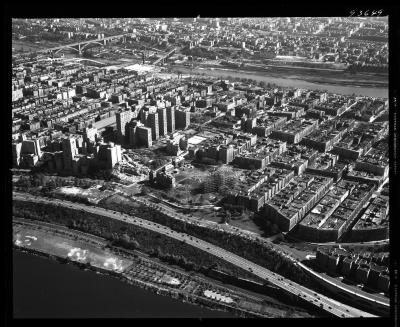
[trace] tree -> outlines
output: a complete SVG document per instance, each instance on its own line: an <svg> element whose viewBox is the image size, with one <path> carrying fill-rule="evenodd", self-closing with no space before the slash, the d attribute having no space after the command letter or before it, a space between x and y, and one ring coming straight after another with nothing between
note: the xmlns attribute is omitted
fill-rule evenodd
<svg viewBox="0 0 400 327"><path fill-rule="evenodd" d="M226 185L224 185L219 188L219 193L222 195L226 195L230 192L230 188Z"/></svg>
<svg viewBox="0 0 400 327"><path fill-rule="evenodd" d="M202 203L204 202L204 195L202 194L200 194L199 198L199 202Z"/></svg>
<svg viewBox="0 0 400 327"><path fill-rule="evenodd" d="M229 223L231 219L231 213L228 209L228 211L226 211L224 219L224 223Z"/></svg>
<svg viewBox="0 0 400 327"><path fill-rule="evenodd" d="M271 231L274 235L275 234L279 232L279 226L278 228L277 224L273 224L271 227Z"/></svg>

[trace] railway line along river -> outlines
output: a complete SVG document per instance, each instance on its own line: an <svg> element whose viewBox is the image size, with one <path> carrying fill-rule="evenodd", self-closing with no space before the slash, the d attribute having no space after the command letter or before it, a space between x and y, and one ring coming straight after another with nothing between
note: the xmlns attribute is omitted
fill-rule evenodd
<svg viewBox="0 0 400 327"><path fill-rule="evenodd" d="M236 316L232 313L212 310L180 301L169 297L158 295L136 286L130 285L110 276L97 274L92 271L84 271L73 265L62 264L56 261L19 251L13 249L13 286L14 318L147 318L151 317L158 318L231 318Z"/></svg>

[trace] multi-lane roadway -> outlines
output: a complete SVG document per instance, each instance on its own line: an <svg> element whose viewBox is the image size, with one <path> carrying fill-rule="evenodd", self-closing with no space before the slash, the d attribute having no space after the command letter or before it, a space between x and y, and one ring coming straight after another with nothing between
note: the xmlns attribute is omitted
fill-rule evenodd
<svg viewBox="0 0 400 327"><path fill-rule="evenodd" d="M170 237L188 244L222 259L241 268L249 271L255 275L293 295L300 297L304 300L335 316L342 317L375 317L373 315L341 303L304 287L273 272L241 257L212 244L184 233L179 233L165 226L139 218L118 212L97 207L56 199L43 198L24 193L14 192L13 197L15 200L39 203L55 204L57 205L87 212L132 224Z"/></svg>

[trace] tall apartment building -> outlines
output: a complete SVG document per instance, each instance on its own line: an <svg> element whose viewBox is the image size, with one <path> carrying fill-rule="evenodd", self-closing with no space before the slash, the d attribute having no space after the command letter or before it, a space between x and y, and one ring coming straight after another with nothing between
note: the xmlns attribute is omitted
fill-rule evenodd
<svg viewBox="0 0 400 327"><path fill-rule="evenodd" d="M22 145L22 142L17 142L19 143L13 143L12 146L13 165L13 166L18 167L20 163L20 157Z"/></svg>
<svg viewBox="0 0 400 327"><path fill-rule="evenodd" d="M152 132L151 128L143 126L138 126L137 129L137 137L140 143L146 147L151 147L152 145Z"/></svg>
<svg viewBox="0 0 400 327"><path fill-rule="evenodd" d="M85 127L83 131L84 133L84 140L86 141L90 141L94 142L96 141L97 133L97 128L91 128Z"/></svg>
<svg viewBox="0 0 400 327"><path fill-rule="evenodd" d="M234 150L232 145L222 145L220 148L218 156L221 161L225 164L227 164L233 161L234 157Z"/></svg>
<svg viewBox="0 0 400 327"><path fill-rule="evenodd" d="M121 141L125 139L126 133L126 125L132 120L130 119L136 118L135 116L135 112L134 112L130 110L125 110L127 111L121 111L116 113L116 120L118 135L119 140Z"/></svg>
<svg viewBox="0 0 400 327"><path fill-rule="evenodd" d="M129 123L129 144L132 146L136 146L145 145L143 146L148 147L152 146L152 132L151 128L143 126L143 124L137 121L133 121Z"/></svg>
<svg viewBox="0 0 400 327"><path fill-rule="evenodd" d="M176 119L176 128L181 129L186 129L190 124L190 112L188 111L181 110L177 110L175 111Z"/></svg>
<svg viewBox="0 0 400 327"><path fill-rule="evenodd" d="M77 147L75 138L68 137L70 138L67 138L63 139L62 143L63 153L64 165L64 169L69 170L73 169L72 168L72 161L74 157L78 154L78 149Z"/></svg>
<svg viewBox="0 0 400 327"><path fill-rule="evenodd" d="M147 118L147 122L146 126L151 128L152 135L152 139L154 140L158 140L159 138L159 117L157 112L153 113L149 113Z"/></svg>
<svg viewBox="0 0 400 327"><path fill-rule="evenodd" d="M141 110L140 115L140 119L141 123L146 125L147 123L148 116L150 112L149 112L148 108L143 108L143 110Z"/></svg>
<svg viewBox="0 0 400 327"><path fill-rule="evenodd" d="M30 154L37 155L39 159L40 158L42 154L39 139L33 139L31 140L23 140L21 148L21 154Z"/></svg>
<svg viewBox="0 0 400 327"><path fill-rule="evenodd" d="M120 160L121 162L121 146L119 145L115 145L114 143L110 143L106 150L106 155L107 161L106 159L107 164L107 168L112 169Z"/></svg>
<svg viewBox="0 0 400 327"><path fill-rule="evenodd" d="M159 129L159 135L161 136L165 136L167 133L167 112L166 108L158 108L157 111L158 115Z"/></svg>
<svg viewBox="0 0 400 327"><path fill-rule="evenodd" d="M175 131L175 107L171 106L166 108L167 122L167 131L170 133L174 133Z"/></svg>
<svg viewBox="0 0 400 327"><path fill-rule="evenodd" d="M98 153L96 158L97 160L97 164L104 167L104 168L111 169L120 161L122 157L121 150L121 146L115 144L112 142L107 143L109 144L103 143L99 145Z"/></svg>
<svg viewBox="0 0 400 327"><path fill-rule="evenodd" d="M62 141L62 147L64 156L72 159L77 153L78 155L78 151L76 143L76 139L72 137L68 137L70 138L64 138Z"/></svg>

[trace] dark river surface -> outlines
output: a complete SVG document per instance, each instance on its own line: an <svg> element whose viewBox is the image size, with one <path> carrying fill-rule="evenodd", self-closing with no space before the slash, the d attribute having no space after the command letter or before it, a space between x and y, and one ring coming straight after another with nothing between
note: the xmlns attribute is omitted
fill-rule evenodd
<svg viewBox="0 0 400 327"><path fill-rule="evenodd" d="M92 271L85 271L71 265L64 264L42 257L13 250L13 290L14 318L152 318L231 318L236 316L230 313L219 311L214 311L167 297L155 294L149 291L130 285L110 276L97 274Z"/></svg>

